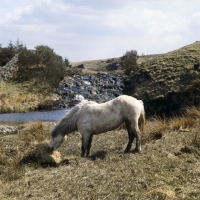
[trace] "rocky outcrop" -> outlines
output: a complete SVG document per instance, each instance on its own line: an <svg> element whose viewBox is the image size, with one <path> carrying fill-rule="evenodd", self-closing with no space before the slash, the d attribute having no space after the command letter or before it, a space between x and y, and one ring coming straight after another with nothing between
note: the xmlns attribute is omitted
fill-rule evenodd
<svg viewBox="0 0 200 200"><path fill-rule="evenodd" d="M71 103L69 102L73 100L76 101L85 99L94 101L99 102L104 102L114 98L120 95L122 95L124 86L123 82L123 78L122 75L110 74L86 74L84 75L74 75L74 77L70 79L63 81L61 87L57 89L57 93L61 95L63 100L64 98L66 102L67 103Z"/></svg>
<svg viewBox="0 0 200 200"><path fill-rule="evenodd" d="M0 81L4 81L8 79L12 73L14 68L15 68L16 65L19 60L19 54L16 54L7 64L0 68Z"/></svg>
<svg viewBox="0 0 200 200"><path fill-rule="evenodd" d="M17 133L18 130L17 127L13 126L4 125L0 125L0 134L12 134Z"/></svg>

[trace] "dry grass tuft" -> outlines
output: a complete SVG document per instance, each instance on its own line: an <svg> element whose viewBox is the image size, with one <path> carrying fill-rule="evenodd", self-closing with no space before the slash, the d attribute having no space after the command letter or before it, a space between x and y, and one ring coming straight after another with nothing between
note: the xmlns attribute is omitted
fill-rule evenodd
<svg viewBox="0 0 200 200"><path fill-rule="evenodd" d="M159 139L165 135L166 133L167 135L168 129L168 124L167 119L163 119L157 116L153 117L148 120L147 121L146 126L145 124L144 135L142 137L144 141L148 140L149 141Z"/></svg>
<svg viewBox="0 0 200 200"><path fill-rule="evenodd" d="M15 94L17 95L12 95L12 97L9 97L7 94L5 97L1 98L0 112L3 113L20 112L22 112L33 111L37 109L40 99L39 96L38 96L34 94Z"/></svg>
<svg viewBox="0 0 200 200"><path fill-rule="evenodd" d="M169 120L169 125L172 130L186 131L191 129L192 128L196 127L198 124L198 118L200 118L200 107L196 107L192 106L186 108L184 114L183 114L180 116L175 116Z"/></svg>
<svg viewBox="0 0 200 200"><path fill-rule="evenodd" d="M200 118L200 105L199 107L191 106L192 107L187 107L186 110L186 115L190 117L195 117L196 119L196 117Z"/></svg>
<svg viewBox="0 0 200 200"><path fill-rule="evenodd" d="M178 117L175 117L169 120L169 125L172 130L188 130L196 125L197 122L196 119L188 116L182 116Z"/></svg>
<svg viewBox="0 0 200 200"><path fill-rule="evenodd" d="M36 142L41 142L48 138L49 138L49 130L45 128L42 122L40 121L38 122L30 122L23 124L25 125L20 126L21 131L20 132L19 137L24 141L27 143Z"/></svg>

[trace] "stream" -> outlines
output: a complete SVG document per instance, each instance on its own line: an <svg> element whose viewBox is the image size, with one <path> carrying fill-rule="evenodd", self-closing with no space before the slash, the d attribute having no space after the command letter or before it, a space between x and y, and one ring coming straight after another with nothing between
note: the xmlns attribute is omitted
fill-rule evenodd
<svg viewBox="0 0 200 200"><path fill-rule="evenodd" d="M33 121L58 121L71 109L60 109L60 110L42 111L31 112L25 113L10 113L0 114L0 125L14 125L26 122Z"/></svg>

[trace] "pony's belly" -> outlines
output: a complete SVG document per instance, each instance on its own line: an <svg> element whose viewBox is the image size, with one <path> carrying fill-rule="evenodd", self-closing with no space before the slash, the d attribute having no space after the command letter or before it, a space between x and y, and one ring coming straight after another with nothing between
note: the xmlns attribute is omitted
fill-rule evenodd
<svg viewBox="0 0 200 200"><path fill-rule="evenodd" d="M123 122L123 120L116 120L118 121L114 120L116 121L112 121L112 123L104 123L98 122L100 123L95 125L95 127L93 124L93 134L98 134L113 130L119 127Z"/></svg>

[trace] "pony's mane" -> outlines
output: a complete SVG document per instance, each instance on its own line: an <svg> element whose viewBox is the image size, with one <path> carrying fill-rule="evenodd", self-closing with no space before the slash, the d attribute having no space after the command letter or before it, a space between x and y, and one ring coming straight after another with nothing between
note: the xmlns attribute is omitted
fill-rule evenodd
<svg viewBox="0 0 200 200"><path fill-rule="evenodd" d="M76 122L79 115L83 106L84 105L88 103L86 102L82 102L73 107L58 123L52 130L51 132L51 136L54 137L59 136L57 135L62 134L63 136L71 132L76 131L77 131L77 127Z"/></svg>

